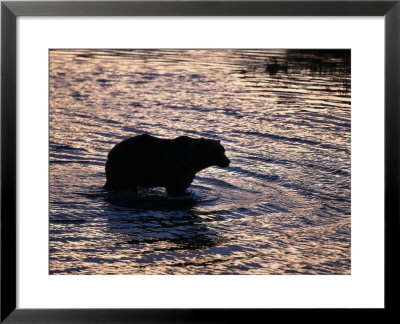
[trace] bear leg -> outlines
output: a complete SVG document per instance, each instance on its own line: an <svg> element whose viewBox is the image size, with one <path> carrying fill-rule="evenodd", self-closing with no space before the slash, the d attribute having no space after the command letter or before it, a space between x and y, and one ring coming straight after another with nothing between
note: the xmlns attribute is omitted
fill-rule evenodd
<svg viewBox="0 0 400 324"><path fill-rule="evenodd" d="M186 194L185 190L186 188L179 186L171 185L166 187L166 192L167 190L168 195L173 196L181 196Z"/></svg>
<svg viewBox="0 0 400 324"><path fill-rule="evenodd" d="M178 196L185 195L187 194L185 190L189 187L194 178L194 174L190 172L184 172L186 173L181 173L178 175L174 174L170 174L172 175L167 183L166 188L167 193L172 196Z"/></svg>

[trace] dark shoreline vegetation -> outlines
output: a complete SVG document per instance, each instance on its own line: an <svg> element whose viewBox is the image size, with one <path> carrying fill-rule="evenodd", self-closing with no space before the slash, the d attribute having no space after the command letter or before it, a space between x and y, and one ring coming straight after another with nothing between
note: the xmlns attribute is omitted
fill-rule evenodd
<svg viewBox="0 0 400 324"><path fill-rule="evenodd" d="M351 50L129 50L128 49L50 50L50 274L350 274L351 264L350 138L351 134ZM104 190L106 157L111 148L123 139L140 134L149 134L166 139L183 135L195 138L210 138L221 141L231 162L228 169L213 167L200 171L184 197L169 197L163 188L139 189L137 193L129 190Z"/></svg>

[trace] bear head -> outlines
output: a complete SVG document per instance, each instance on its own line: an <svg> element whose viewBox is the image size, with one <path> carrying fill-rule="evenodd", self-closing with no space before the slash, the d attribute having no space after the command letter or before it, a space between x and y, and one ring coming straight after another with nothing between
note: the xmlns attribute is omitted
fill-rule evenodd
<svg viewBox="0 0 400 324"><path fill-rule="evenodd" d="M214 165L225 168L229 166L230 162L230 161L226 156L224 147L221 145L219 140L216 140L200 138L199 143L205 159L209 165Z"/></svg>

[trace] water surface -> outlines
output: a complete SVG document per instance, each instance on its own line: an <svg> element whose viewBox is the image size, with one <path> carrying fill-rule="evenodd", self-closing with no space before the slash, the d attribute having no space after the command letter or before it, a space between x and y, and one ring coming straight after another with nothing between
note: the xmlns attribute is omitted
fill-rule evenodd
<svg viewBox="0 0 400 324"><path fill-rule="evenodd" d="M350 92L350 51L243 50L50 50L50 229L50 274L350 274L350 147L351 125ZM163 188L143 189L136 194L128 191L110 193L102 188L105 182L105 163L108 151L122 139L143 133L170 139L182 135L220 139L232 164L226 169L215 167L200 171L185 197L169 198Z"/></svg>

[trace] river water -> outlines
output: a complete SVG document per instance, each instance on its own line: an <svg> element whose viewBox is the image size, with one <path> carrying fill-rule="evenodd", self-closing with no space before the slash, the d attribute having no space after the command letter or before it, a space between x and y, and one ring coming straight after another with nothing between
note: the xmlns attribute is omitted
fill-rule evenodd
<svg viewBox="0 0 400 324"><path fill-rule="evenodd" d="M51 50L49 78L50 98L50 117L49 159L50 165L49 274L351 274L351 221L350 178L351 132L350 51L250 50ZM232 163L225 169L214 167L199 172L185 197L168 197L163 188L141 189L137 194L127 191L109 192L101 187L105 184L105 163L109 150L122 139L145 133L164 138L174 138L181 135L219 139Z"/></svg>

